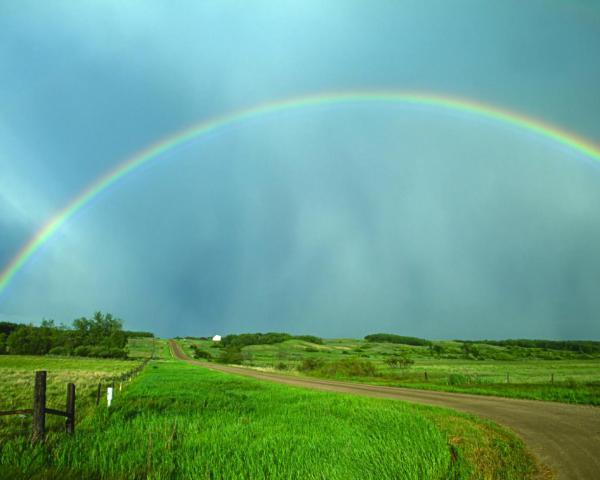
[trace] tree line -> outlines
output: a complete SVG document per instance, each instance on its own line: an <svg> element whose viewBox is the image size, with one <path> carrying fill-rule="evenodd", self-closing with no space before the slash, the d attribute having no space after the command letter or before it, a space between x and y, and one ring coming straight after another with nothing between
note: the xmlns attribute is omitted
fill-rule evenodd
<svg viewBox="0 0 600 480"><path fill-rule="evenodd" d="M123 330L123 321L108 313L104 314L98 311L90 318L83 317L73 320L71 327L63 325L55 325L54 320L43 320L38 327L31 324L17 324L6 322L0 322L0 354L61 355L69 355L89 357L116 358L127 358L127 339L131 336L154 336L149 332L131 332Z"/></svg>
<svg viewBox="0 0 600 480"><path fill-rule="evenodd" d="M399 344L403 344L417 346L430 346L432 342L428 340L420 338L414 337L397 335L395 334L378 333L376 334L371 334L364 337L364 339L370 342L383 342Z"/></svg>
<svg viewBox="0 0 600 480"><path fill-rule="evenodd" d="M233 347L242 348L251 345L260 345L281 343L283 341L295 339L317 344L322 344L323 342L322 338L311 335L292 335L285 333L270 332L268 333L255 333L233 334L228 335L222 338L221 345L225 347Z"/></svg>
<svg viewBox="0 0 600 480"><path fill-rule="evenodd" d="M529 339L508 339L506 340L456 340L468 344L485 344L494 346L509 347L538 348L543 349L569 351L579 353L600 353L600 341L582 340L551 340Z"/></svg>

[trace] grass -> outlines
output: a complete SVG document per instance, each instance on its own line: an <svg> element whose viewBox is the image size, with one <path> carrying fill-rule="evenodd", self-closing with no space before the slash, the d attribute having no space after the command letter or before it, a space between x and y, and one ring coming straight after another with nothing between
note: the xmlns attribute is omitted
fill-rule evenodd
<svg viewBox="0 0 600 480"><path fill-rule="evenodd" d="M151 358L154 354L154 358L170 358L170 353L167 340L158 338L153 338L142 337L138 338L130 338L127 345L129 358L138 359L142 359Z"/></svg>
<svg viewBox="0 0 600 480"><path fill-rule="evenodd" d="M314 376L387 385L510 397L596 405L600 405L600 359L591 355L560 351L553 351L534 348L500 347L478 344L478 357L466 356L459 343L450 341L434 342L443 348L442 355L436 355L429 348L385 343L376 343L351 339L327 339L322 346L294 339L275 345L252 345L243 349L246 359L243 364L257 368L276 369L292 374L298 374L304 360L313 359L325 366L301 373ZM377 374L368 376L344 375L342 369L330 368L333 363L346 361L350 359L372 362ZM191 344L202 347L218 358L220 349L214 347L212 341L184 340L180 343L187 354L192 355ZM415 361L412 366L405 368L391 368L385 361L392 356L403 356Z"/></svg>
<svg viewBox="0 0 600 480"><path fill-rule="evenodd" d="M536 470L521 442L509 432L493 424L451 411L387 400L364 398L299 389L210 371L173 360L158 360L152 362L115 401L110 410L103 408L81 421L74 438L50 436L46 444L32 449L22 440L5 441L0 450L0 467L11 478L198 479L262 478L335 479L463 479L474 478L525 479Z"/></svg>
<svg viewBox="0 0 600 480"><path fill-rule="evenodd" d="M38 370L47 370L47 381L46 402L48 407L64 411L66 398L66 385L71 382L76 384L76 418L79 422L93 411L99 382L106 385L114 379L138 366L140 361L68 357L7 355L0 355L0 411L32 408L34 372ZM18 415L16 416L0 416L0 448L7 438L28 436L31 426L31 415ZM47 429L51 432L64 430L64 418L49 414L46 418Z"/></svg>

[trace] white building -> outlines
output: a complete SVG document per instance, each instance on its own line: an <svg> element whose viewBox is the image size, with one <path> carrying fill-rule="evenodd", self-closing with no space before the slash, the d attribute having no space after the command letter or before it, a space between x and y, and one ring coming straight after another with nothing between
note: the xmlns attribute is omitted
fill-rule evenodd
<svg viewBox="0 0 600 480"><path fill-rule="evenodd" d="M219 335L215 335L212 337L212 341L216 342L220 342L221 340L221 336Z"/></svg>

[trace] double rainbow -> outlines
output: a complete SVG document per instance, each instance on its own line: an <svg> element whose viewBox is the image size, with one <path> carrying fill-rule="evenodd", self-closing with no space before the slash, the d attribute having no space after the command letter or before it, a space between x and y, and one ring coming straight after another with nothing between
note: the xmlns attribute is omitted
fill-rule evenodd
<svg viewBox="0 0 600 480"><path fill-rule="evenodd" d="M89 185L46 223L21 248L0 273L0 295L4 291L9 283L39 248L79 210L105 189L148 162L175 147L202 136L241 122L281 112L320 106L365 103L378 104L376 103L419 105L467 113L517 127L550 139L590 158L600 162L600 147L575 135L533 118L514 112L468 99L423 92L371 91L351 91L340 93L327 93L280 100L261 104L204 121L169 136L149 146L124 161Z"/></svg>

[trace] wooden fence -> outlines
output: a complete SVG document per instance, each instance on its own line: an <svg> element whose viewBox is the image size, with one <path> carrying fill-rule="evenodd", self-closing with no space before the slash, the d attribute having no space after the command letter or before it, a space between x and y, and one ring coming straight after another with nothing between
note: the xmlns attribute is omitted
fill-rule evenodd
<svg viewBox="0 0 600 480"><path fill-rule="evenodd" d="M46 406L46 383L47 371L36 371L34 387L33 404L31 409L19 409L7 411L0 411L0 416L32 414L32 429L31 438L32 442L43 442L45 437L45 418L46 414L51 414L65 417L65 430L66 434L71 435L75 433L75 407L76 393L75 384L71 383L67 383L66 395L65 410L60 410ZM113 377L109 387L107 387L107 394L111 399L114 391L116 392L115 387L117 378L119 381L119 392L122 388L124 383L140 373L146 365L150 359L148 357L144 362L133 369L117 377ZM100 405L100 400L102 389L102 383L99 383L96 398L96 405ZM110 407L110 400L108 404Z"/></svg>
<svg viewBox="0 0 600 480"><path fill-rule="evenodd" d="M75 429L75 386L72 382L67 385L66 400L66 406L64 411L46 407L46 383L47 371L37 371L35 374L34 392L32 409L21 409L9 411L0 411L0 416L26 414L32 414L33 418L32 423L32 441L35 442L43 441L45 436L45 418L46 414L52 414L66 417L65 428L66 434L73 434Z"/></svg>

